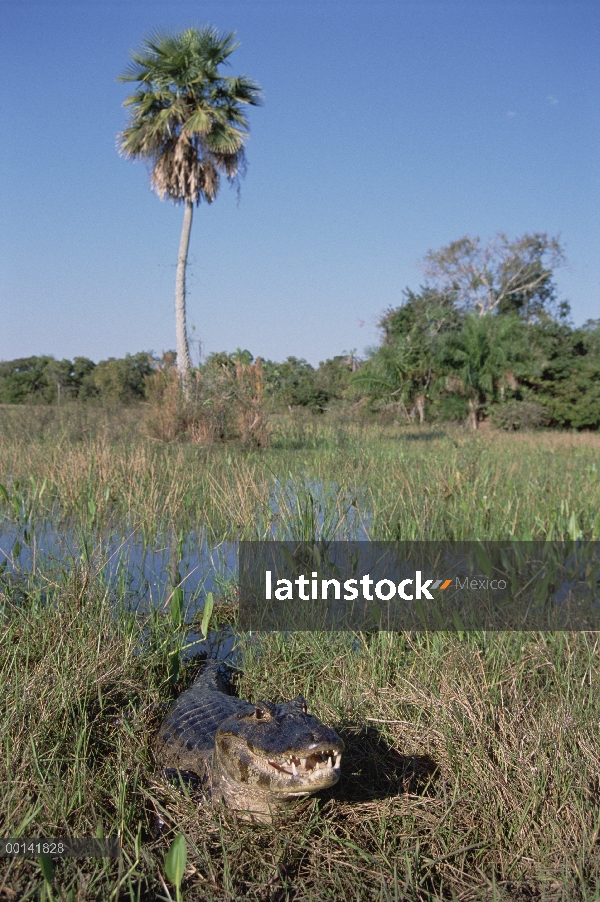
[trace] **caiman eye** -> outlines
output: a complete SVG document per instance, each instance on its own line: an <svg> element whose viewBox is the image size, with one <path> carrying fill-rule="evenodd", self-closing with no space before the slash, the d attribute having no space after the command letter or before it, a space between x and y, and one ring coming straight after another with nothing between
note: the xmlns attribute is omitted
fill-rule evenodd
<svg viewBox="0 0 600 902"><path fill-rule="evenodd" d="M269 712L267 708L262 706L260 702L255 706L255 715L257 720L262 720L269 716Z"/></svg>

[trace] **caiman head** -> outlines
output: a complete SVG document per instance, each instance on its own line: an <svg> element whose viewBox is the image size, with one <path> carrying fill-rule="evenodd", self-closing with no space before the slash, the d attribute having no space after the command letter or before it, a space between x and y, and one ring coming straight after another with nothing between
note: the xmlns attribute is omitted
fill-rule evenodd
<svg viewBox="0 0 600 902"><path fill-rule="evenodd" d="M311 795L336 783L340 775L340 765L344 744L336 732L308 713L305 699L299 697L292 701L281 705L259 701L249 713L236 714L223 721L216 734L213 767L219 793L229 807L247 812L247 816L257 820L270 821L272 813L291 805L296 799Z"/></svg>

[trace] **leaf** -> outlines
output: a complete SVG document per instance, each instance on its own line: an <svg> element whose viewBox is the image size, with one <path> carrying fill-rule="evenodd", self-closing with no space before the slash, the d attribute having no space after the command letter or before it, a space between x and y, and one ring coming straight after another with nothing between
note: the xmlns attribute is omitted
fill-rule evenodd
<svg viewBox="0 0 600 902"><path fill-rule="evenodd" d="M464 623L462 619L458 610L452 610L452 619L453 627L457 632L460 640L462 641L464 633L465 628Z"/></svg>
<svg viewBox="0 0 600 902"><path fill-rule="evenodd" d="M201 623L201 632L203 639L207 639L209 625L214 605L213 593L209 592L206 597L203 611L203 615Z"/></svg>
<svg viewBox="0 0 600 902"><path fill-rule="evenodd" d="M475 553L477 564L481 570L488 578L492 576L493 570L492 563L486 549L483 545L478 543L475 547Z"/></svg>
<svg viewBox="0 0 600 902"><path fill-rule="evenodd" d="M4 485L0 484L0 497L1 495L8 504L9 502L9 498L8 493Z"/></svg>
<svg viewBox="0 0 600 902"><path fill-rule="evenodd" d="M208 111L203 109L196 109L185 122L182 127L182 131L189 135L193 135L194 133L207 134L211 129L213 125L213 120Z"/></svg>
<svg viewBox="0 0 600 902"><path fill-rule="evenodd" d="M85 566L89 567L90 563L90 552L87 538L82 532L81 539L81 561Z"/></svg>
<svg viewBox="0 0 600 902"><path fill-rule="evenodd" d="M173 624L177 627L181 625L183 617L184 594L181 587L176 587L173 591L171 599L171 616Z"/></svg>
<svg viewBox="0 0 600 902"><path fill-rule="evenodd" d="M169 656L169 684L174 685L178 682L181 664L181 657L180 653L177 649Z"/></svg>
<svg viewBox="0 0 600 902"><path fill-rule="evenodd" d="M52 860L49 855L40 854L38 857L40 868L45 881L48 885L52 883L54 870Z"/></svg>
<svg viewBox="0 0 600 902"><path fill-rule="evenodd" d="M582 538L583 534L578 521L575 511L573 511L570 517L568 527L568 533L570 541L576 541Z"/></svg>
<svg viewBox="0 0 600 902"><path fill-rule="evenodd" d="M415 609L419 620L424 630L428 630L428 620L422 600L415 600ZM421 627L418 628L421 629Z"/></svg>
<svg viewBox="0 0 600 902"><path fill-rule="evenodd" d="M169 880L179 889L185 870L187 858L187 849L184 834L179 834L173 841L164 861L165 872Z"/></svg>
<svg viewBox="0 0 600 902"><path fill-rule="evenodd" d="M549 587L551 579L551 573L546 573L543 577L536 582L534 592L534 600L537 602L545 602L549 600L550 594Z"/></svg>

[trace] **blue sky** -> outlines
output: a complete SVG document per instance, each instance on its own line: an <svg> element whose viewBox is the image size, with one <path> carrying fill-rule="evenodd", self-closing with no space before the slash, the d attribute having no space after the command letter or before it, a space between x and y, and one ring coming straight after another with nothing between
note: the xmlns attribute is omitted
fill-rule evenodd
<svg viewBox="0 0 600 902"><path fill-rule="evenodd" d="M212 2L113 0L4 0L0 5L3 140L0 152L2 199L0 222L0 360L37 354L98 359L146 350L160 352L174 347L174 280L182 210L151 193L145 166L119 158L114 139L127 120L121 103L134 86L115 82L143 37L158 26L176 30L207 23L236 34L242 46L231 56L230 74L246 73L265 89L265 106L250 110L249 168L239 198L225 183L215 204L196 209L190 249L188 321L204 353L241 347L274 360L293 354L314 363L352 348L361 354L378 340L377 322L385 308L400 304L405 286L417 289L423 279L418 264L426 252L468 234L488 239L501 230L513 238L535 230L561 236L569 264L556 275L561 299L569 299L576 324L600 315L600 5L596 2L429 2L425 0L249 0Z"/></svg>

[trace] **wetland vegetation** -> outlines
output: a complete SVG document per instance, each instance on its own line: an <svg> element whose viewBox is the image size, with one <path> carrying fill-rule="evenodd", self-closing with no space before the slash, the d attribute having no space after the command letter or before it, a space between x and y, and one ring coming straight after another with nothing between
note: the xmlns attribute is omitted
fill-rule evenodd
<svg viewBox="0 0 600 902"><path fill-rule="evenodd" d="M197 615L208 586L186 583L185 543L193 535L205 549L233 548L239 538L497 539L600 538L599 438L596 434L471 432L453 425L405 426L343 410L322 415L300 410L272 417L267 448L229 442L157 442L146 405L116 409L77 404L43 407L8 405L0 408L0 569L0 733L0 820L3 836L121 836L122 859L54 859L52 873L36 859L1 860L1 899L175 899L163 860L176 835L186 836L187 864L182 883L183 899L337 899L583 900L600 898L599 677L596 633L472 633L243 635L235 632L235 567L225 568L210 586L215 602L208 640L199 647ZM293 817L272 828L251 826L210 805L189 786L171 786L157 771L149 742L169 702L199 671L198 650L221 649L226 634L236 690L245 698L282 700L303 693L315 713L339 732L347 745L339 786L299 805ZM142 583L131 586L124 557L117 571L108 568L109 536L123 541L134 533L148 549L166 545L175 563L161 592L149 599Z"/></svg>

